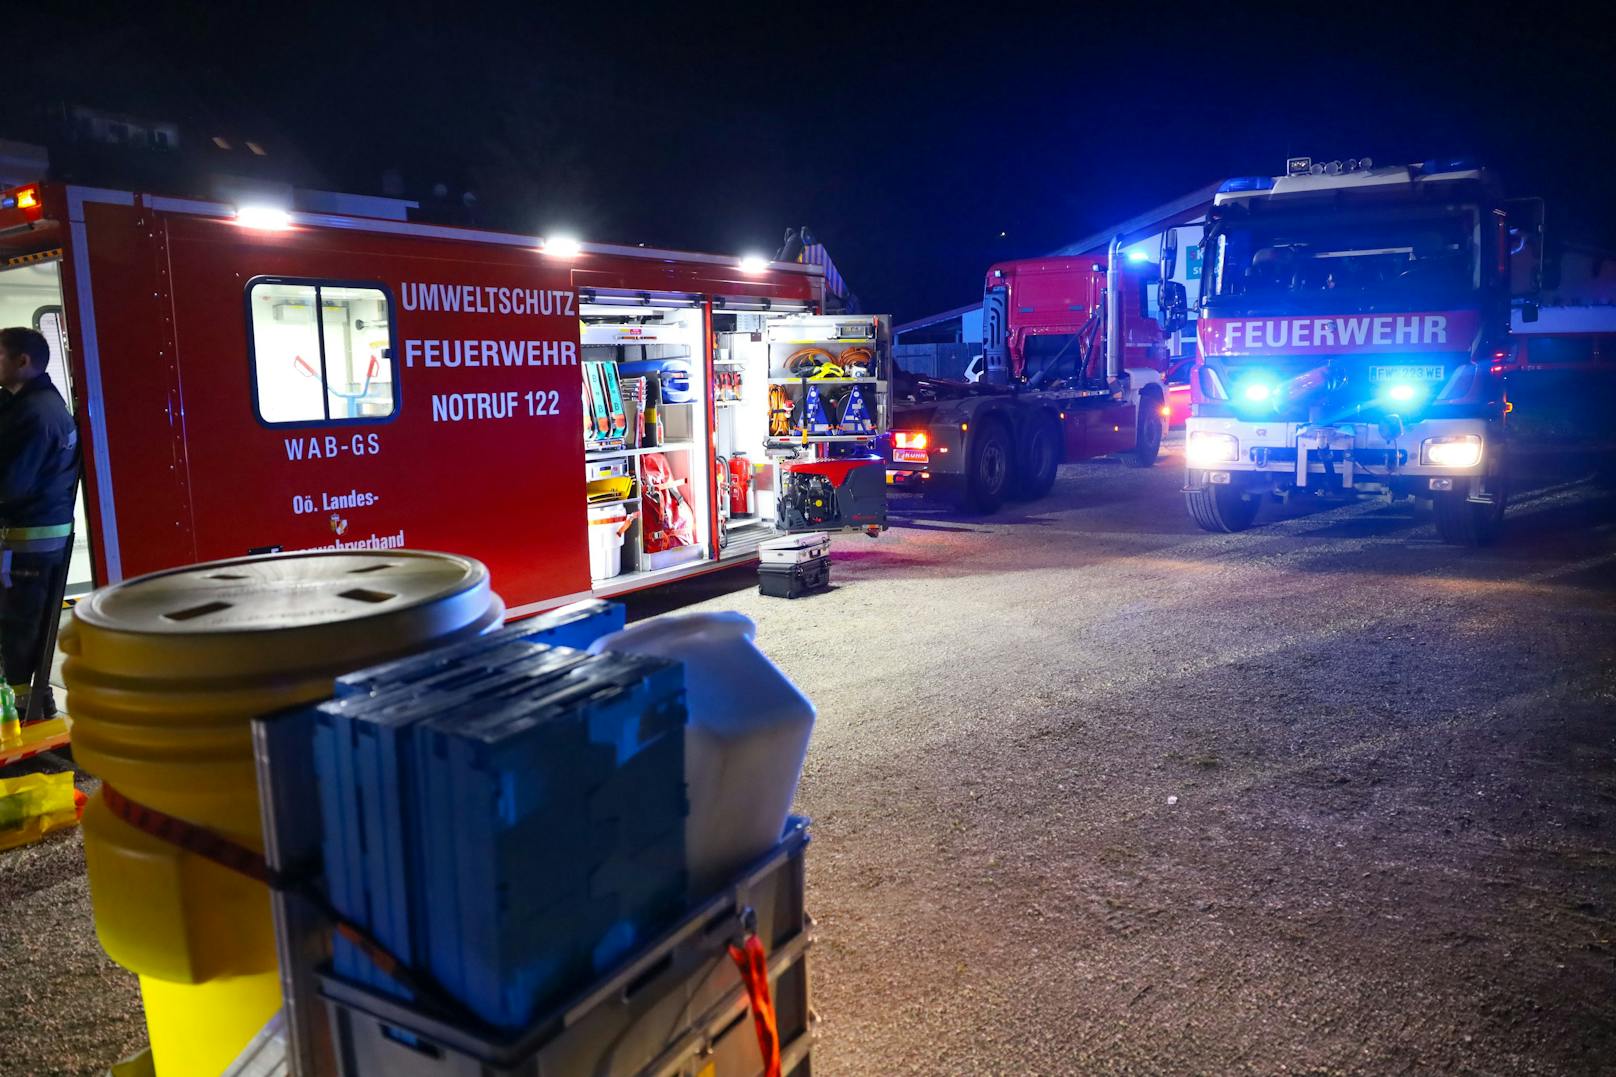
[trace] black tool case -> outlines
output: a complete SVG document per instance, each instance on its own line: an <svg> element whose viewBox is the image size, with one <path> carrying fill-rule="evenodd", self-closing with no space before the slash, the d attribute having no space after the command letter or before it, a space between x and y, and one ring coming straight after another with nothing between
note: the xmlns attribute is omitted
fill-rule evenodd
<svg viewBox="0 0 1616 1077"><path fill-rule="evenodd" d="M830 575L830 560L828 556L820 556L794 564L761 564L759 570L759 591L763 596L793 598L826 589L829 585Z"/></svg>

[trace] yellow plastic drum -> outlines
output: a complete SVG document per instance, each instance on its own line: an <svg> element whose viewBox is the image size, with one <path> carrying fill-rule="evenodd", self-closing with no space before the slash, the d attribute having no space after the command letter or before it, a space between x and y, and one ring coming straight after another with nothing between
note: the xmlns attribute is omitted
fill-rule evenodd
<svg viewBox="0 0 1616 1077"><path fill-rule="evenodd" d="M94 593L79 603L61 639L75 755L81 765L133 801L214 831L261 852L263 847L250 728L252 718L329 696L336 675L491 628L504 612L483 565L468 558L417 551L327 551L215 562L132 579ZM98 936L109 956L140 976L155 1069L159 1077L219 1073L281 1005L268 892L262 885L127 825L96 795L83 813L84 843Z"/></svg>

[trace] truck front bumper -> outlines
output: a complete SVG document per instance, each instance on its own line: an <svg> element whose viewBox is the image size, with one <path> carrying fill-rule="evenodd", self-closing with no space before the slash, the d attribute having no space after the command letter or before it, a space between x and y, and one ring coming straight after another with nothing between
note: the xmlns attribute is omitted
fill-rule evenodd
<svg viewBox="0 0 1616 1077"><path fill-rule="evenodd" d="M1341 493L1383 493L1428 497L1438 493L1460 492L1477 501L1492 501L1492 480L1498 473L1500 446L1492 428L1484 419L1437 419L1410 423L1390 439L1377 423L1359 422L1324 424L1191 417L1186 426L1186 490L1195 491L1214 484L1278 491L1301 490Z"/></svg>

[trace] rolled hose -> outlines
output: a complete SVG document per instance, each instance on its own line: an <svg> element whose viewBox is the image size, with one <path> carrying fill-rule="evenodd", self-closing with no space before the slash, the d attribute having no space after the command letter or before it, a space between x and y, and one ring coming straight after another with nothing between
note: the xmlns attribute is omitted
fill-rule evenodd
<svg viewBox="0 0 1616 1077"><path fill-rule="evenodd" d="M785 362L785 369L793 377L826 379L859 376L852 373L852 366L863 366L867 374L873 372L874 350L863 346L851 346L844 348L839 356L822 347L809 346L792 353Z"/></svg>
<svg viewBox="0 0 1616 1077"><path fill-rule="evenodd" d="M831 364L836 362L836 356L824 348L812 346L800 349L789 356L785 363L785 368L789 374L795 377L809 377L823 364Z"/></svg>
<svg viewBox="0 0 1616 1077"><path fill-rule="evenodd" d="M873 373L874 351L868 347L855 346L844 349L838 362L844 369L860 364Z"/></svg>

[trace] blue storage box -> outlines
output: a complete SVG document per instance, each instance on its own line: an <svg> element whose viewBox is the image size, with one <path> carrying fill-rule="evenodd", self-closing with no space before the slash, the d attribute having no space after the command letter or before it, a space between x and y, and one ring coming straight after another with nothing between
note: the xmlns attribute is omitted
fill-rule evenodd
<svg viewBox="0 0 1616 1077"><path fill-rule="evenodd" d="M619 377L637 377L653 375L658 376L662 401L666 403L687 403L695 400L696 394L691 375L692 365L690 358L670 358L619 362L618 369Z"/></svg>

